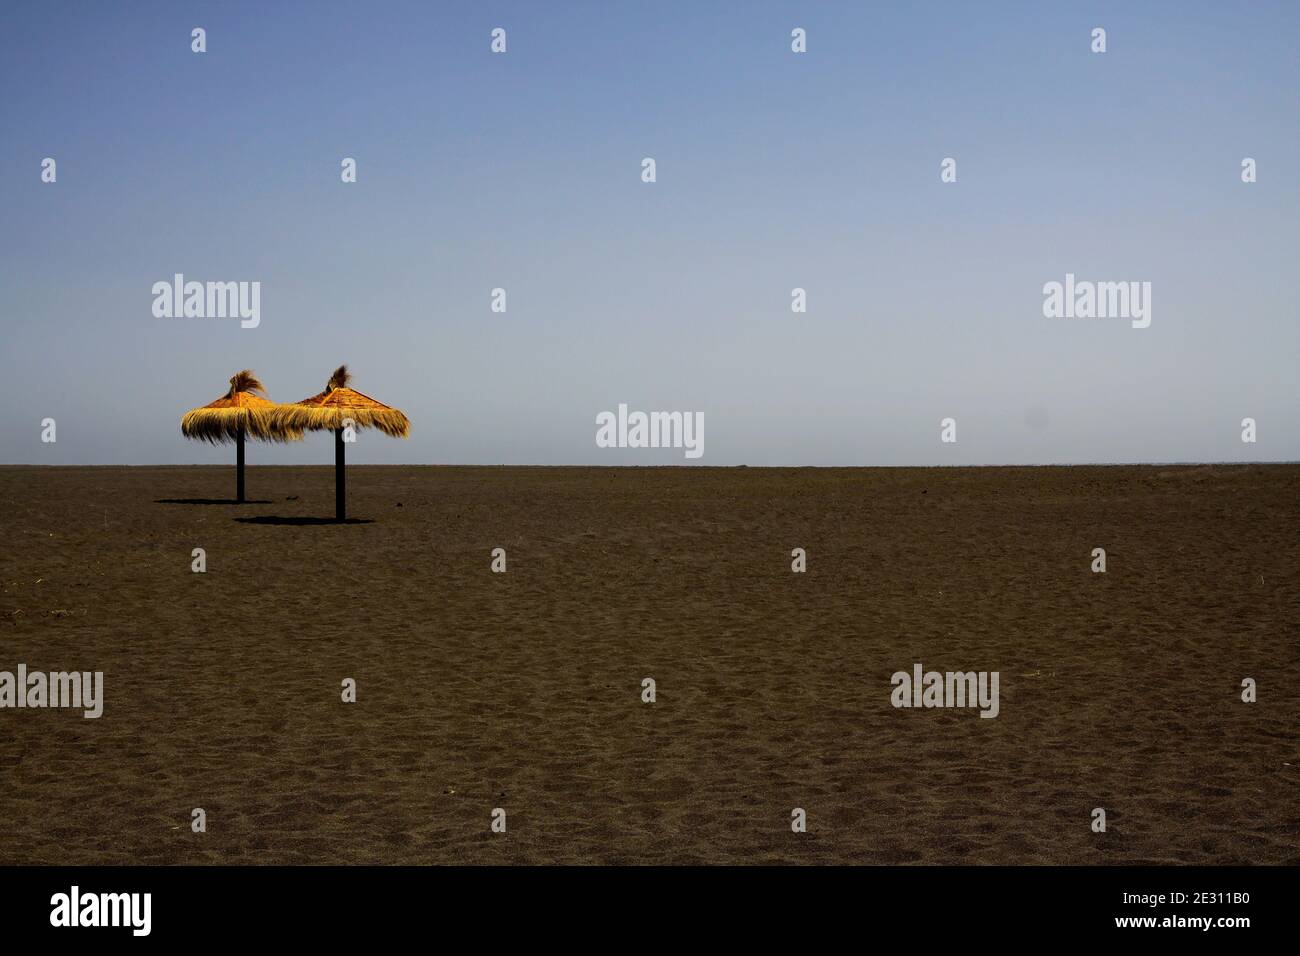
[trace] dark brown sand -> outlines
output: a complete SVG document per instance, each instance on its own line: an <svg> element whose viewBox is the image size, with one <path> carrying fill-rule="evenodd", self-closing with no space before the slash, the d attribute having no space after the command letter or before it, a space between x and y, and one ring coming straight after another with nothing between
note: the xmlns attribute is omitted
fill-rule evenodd
<svg viewBox="0 0 1300 956"><path fill-rule="evenodd" d="M99 721L68 710L0 710L0 863L1283 863L1300 864L1300 466L828 470L350 467L351 526L301 523L333 512L331 468L250 468L250 506L159 500L229 498L232 468L0 468L0 670L103 670L107 704ZM928 670L999 670L1001 716L982 720L976 710L906 710L890 706L890 675L921 661ZM807 548L808 573L790 573L791 548ZM1259 703L1240 702L1242 677L1258 680ZM507 574L489 572L492 548L508 549ZM791 833L791 808L807 808L809 832ZM507 809L507 833L488 832L492 808ZM1090 573L1091 549L1107 550L1108 573ZM1106 808L1109 832L1091 833L1090 811ZM208 573L191 573L192 548L207 549ZM358 703L339 701L344 677L358 681ZM207 810L208 833L190 832L193 807ZM657 703L640 701L645 676L657 681Z"/></svg>

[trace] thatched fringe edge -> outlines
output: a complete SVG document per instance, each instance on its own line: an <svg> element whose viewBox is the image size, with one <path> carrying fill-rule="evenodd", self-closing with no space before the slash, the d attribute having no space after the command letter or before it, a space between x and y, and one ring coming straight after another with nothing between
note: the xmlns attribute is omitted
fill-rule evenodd
<svg viewBox="0 0 1300 956"><path fill-rule="evenodd" d="M271 412L273 426L286 430L301 432L307 430L334 430L344 427L346 421L351 420L354 426L360 428L373 427L392 437L408 437L411 423L402 412L396 409L377 409L334 407L317 407L302 405L280 405Z"/></svg>
<svg viewBox="0 0 1300 956"><path fill-rule="evenodd" d="M286 442L301 440L303 436L302 431L276 423L273 419L274 408L199 408L186 413L181 420L181 431L185 437L217 444L235 442L241 428L248 438L265 441Z"/></svg>

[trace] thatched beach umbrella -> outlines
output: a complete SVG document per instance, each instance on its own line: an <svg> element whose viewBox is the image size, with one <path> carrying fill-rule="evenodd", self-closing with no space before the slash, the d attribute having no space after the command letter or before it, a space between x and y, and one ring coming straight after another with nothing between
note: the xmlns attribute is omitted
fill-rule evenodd
<svg viewBox="0 0 1300 956"><path fill-rule="evenodd" d="M272 416L273 425L289 431L332 430L335 436L336 493L336 521L344 521L346 516L345 495L345 474L344 429L350 425L353 429L373 427L392 437L406 438L411 424L402 412L348 387L351 376L345 365L335 370L322 393L293 404L277 406Z"/></svg>
<svg viewBox="0 0 1300 956"><path fill-rule="evenodd" d="M265 389L251 370L242 370L230 379L230 389L227 394L203 407L191 410L182 417L181 432L188 438L219 444L234 441L237 449L237 502L245 502L245 436L267 441L289 441L301 439L303 432L274 424L271 418L277 404L264 397Z"/></svg>

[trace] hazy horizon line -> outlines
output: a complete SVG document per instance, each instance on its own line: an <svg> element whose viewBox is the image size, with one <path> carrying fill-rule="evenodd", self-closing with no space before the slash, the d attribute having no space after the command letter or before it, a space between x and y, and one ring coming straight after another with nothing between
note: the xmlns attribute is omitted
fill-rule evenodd
<svg viewBox="0 0 1300 956"><path fill-rule="evenodd" d="M773 470L810 469L927 469L950 468L1063 468L1086 467L1180 467L1286 465L1299 465L1299 460L1255 460L1239 461L1217 460L1213 461L1105 461L1029 463L1019 462L990 463L900 464L841 464L824 465L802 464L774 464L753 465L745 463L722 465L668 463L664 464L504 463L439 463L421 462L399 463L350 463L347 468L521 468L646 469L715 470L744 468ZM0 464L0 468L80 469L89 468L171 468L226 469L235 467L233 463L176 463L172 462L129 464L47 464L15 462ZM334 463L323 462L306 464L247 464L245 469L298 468L335 469Z"/></svg>

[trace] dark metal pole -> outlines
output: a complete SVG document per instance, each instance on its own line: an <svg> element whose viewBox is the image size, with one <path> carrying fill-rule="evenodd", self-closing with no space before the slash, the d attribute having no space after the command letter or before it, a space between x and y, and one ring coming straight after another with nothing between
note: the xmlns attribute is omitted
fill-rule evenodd
<svg viewBox="0 0 1300 956"><path fill-rule="evenodd" d="M345 447L343 437L343 429L335 429L336 491L336 521L344 522L346 516L345 495Z"/></svg>
<svg viewBox="0 0 1300 956"><path fill-rule="evenodd" d="M245 433L242 427L237 431L237 502L241 504L245 502Z"/></svg>

